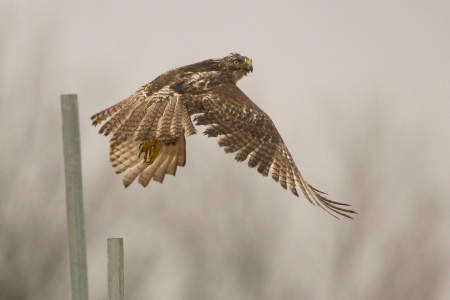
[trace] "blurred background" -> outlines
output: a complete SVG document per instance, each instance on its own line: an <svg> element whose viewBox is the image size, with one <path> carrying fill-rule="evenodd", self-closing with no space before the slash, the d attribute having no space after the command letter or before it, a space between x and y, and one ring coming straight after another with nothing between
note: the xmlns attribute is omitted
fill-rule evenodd
<svg viewBox="0 0 450 300"><path fill-rule="evenodd" d="M410 2L404 1L329 2L159 1L114 1L72 2L68 1L0 1L0 299L70 299L70 287L60 105L60 94L76 93L79 97L85 213L90 299L107 299L106 238L115 237L125 238L125 295L127 299L450 299L450 158L450 3L445 1ZM305 178L316 188L327 192L333 200L348 203L359 213L354 220L337 220L303 199L294 197L269 178L264 178L217 147L217 139L203 137L201 133L187 139L188 160L185 168L179 168L176 177L167 176L163 185L153 182L145 189L136 183L125 190L109 163L107 138L99 135L88 119L93 114L116 103L167 70L211 58L224 57L234 51L253 58L254 72L238 83L239 87L273 119Z"/></svg>

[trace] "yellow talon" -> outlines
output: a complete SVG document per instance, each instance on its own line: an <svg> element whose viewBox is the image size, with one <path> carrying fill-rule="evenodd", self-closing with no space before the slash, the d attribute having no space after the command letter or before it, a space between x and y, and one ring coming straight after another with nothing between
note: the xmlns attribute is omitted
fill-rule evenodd
<svg viewBox="0 0 450 300"><path fill-rule="evenodd" d="M158 155L160 151L161 145L161 141L152 141L150 140L146 142L139 145L139 152L138 156L139 158L142 153L144 153L144 159L143 163L145 163L152 164Z"/></svg>

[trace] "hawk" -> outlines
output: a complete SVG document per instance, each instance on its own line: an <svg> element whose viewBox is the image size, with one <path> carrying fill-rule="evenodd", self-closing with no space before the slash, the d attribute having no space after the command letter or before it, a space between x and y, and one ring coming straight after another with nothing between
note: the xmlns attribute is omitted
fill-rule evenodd
<svg viewBox="0 0 450 300"><path fill-rule="evenodd" d="M257 170L262 176L268 176L269 172L274 180L297 196L299 188L310 203L316 204L335 217L339 215L351 218L350 214L355 212L345 207L350 205L329 200L321 192L310 185L301 175L287 147L271 119L237 87L236 83L253 70L252 60L237 53L233 53L221 59L211 59L171 70L161 75L126 99L90 117L94 126L105 122L98 133L110 136L110 161L118 174L123 173L123 183L127 188L139 175L139 183L145 187L152 180L162 183L166 174L175 175L178 166L186 166L186 144L185 137L197 133L192 120L198 125L206 125L205 135L209 137L220 137L218 144L228 153L235 153L236 161L241 162L248 159L248 166Z"/></svg>

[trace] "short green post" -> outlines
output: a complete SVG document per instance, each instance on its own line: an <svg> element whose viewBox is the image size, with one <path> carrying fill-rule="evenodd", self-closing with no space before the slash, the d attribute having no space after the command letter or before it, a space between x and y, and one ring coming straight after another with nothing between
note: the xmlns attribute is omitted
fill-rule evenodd
<svg viewBox="0 0 450 300"><path fill-rule="evenodd" d="M123 238L107 238L108 270L108 292L109 300L124 300L124 257Z"/></svg>

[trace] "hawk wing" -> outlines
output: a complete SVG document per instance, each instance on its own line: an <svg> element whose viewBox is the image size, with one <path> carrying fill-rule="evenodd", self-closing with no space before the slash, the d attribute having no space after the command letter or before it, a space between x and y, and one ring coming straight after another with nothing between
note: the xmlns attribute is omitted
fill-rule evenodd
<svg viewBox="0 0 450 300"><path fill-rule="evenodd" d="M281 184L284 189L289 188L294 195L298 196L297 188L301 190L305 196L312 204L316 204L329 213L334 216L333 213L352 218L346 213L354 213L354 211L341 207L350 205L330 200L323 196L321 192L313 187L304 180L284 142L271 119L255 104L233 83L225 83L212 90L201 99L205 112L195 117L196 125L208 125L204 133L210 137L219 137L219 146L224 148L226 153L236 153L235 158L238 162L245 161L248 157L248 166L255 169L264 176L268 176L270 170L273 179Z"/></svg>
<svg viewBox="0 0 450 300"><path fill-rule="evenodd" d="M150 95L146 93L144 88L138 91L133 95L121 102L91 117L94 125L107 121L98 132L107 136L112 134L110 142L110 161L118 174L124 172L123 183L127 188L139 175L139 181L143 186L147 186L151 179L162 183L166 174L175 175L177 166L184 166L186 161L185 140L185 134L190 135L196 132L181 96L168 87L166 87ZM155 160L150 164L145 163L140 155L140 148L145 141L161 141L161 147Z"/></svg>

